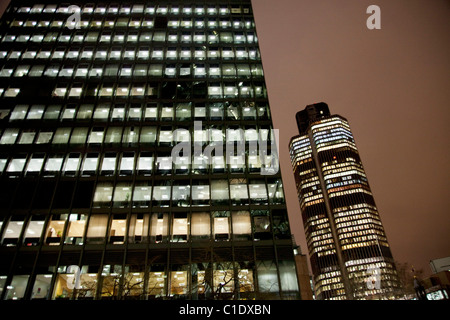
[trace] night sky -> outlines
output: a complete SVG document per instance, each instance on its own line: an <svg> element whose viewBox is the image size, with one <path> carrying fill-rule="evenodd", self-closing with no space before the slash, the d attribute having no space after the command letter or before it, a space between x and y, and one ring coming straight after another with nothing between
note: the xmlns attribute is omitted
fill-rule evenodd
<svg viewBox="0 0 450 320"><path fill-rule="evenodd" d="M449 173L450 155L449 151L450 91L450 1L440 0L276 0L252 0L274 125L280 132L280 146L282 173L292 230L304 254L308 252L306 245L289 154L288 144L291 137L298 134L294 114L309 104L323 101L329 105L332 114L339 114L348 119L395 259L423 269L425 275L430 274L429 260L450 256ZM381 8L381 30L368 30L366 8L373 3Z"/></svg>
<svg viewBox="0 0 450 320"><path fill-rule="evenodd" d="M429 260L450 256L450 227L448 209L450 204L449 179L450 150L449 146L450 96L450 0L252 0L274 124L280 131L280 147L282 172L292 231L303 252L307 250L289 155L288 144L291 137L298 134L294 114L309 104L323 101L328 104L332 113L342 115L349 120L395 259L423 269L426 275L430 273ZM373 3L381 8L381 30L368 30L366 8ZM6 6L8 0L0 0L0 13Z"/></svg>

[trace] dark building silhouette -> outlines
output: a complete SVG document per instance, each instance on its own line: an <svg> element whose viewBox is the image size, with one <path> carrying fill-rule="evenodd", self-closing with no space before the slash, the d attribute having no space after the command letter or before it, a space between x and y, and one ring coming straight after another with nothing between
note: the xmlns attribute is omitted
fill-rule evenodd
<svg viewBox="0 0 450 320"><path fill-rule="evenodd" d="M300 204L313 275L316 297L320 299L390 299L399 294L400 285L393 258L357 148L347 120L339 115L331 115L327 104L319 103L308 106L296 115L300 135L292 138L290 142L290 152Z"/></svg>

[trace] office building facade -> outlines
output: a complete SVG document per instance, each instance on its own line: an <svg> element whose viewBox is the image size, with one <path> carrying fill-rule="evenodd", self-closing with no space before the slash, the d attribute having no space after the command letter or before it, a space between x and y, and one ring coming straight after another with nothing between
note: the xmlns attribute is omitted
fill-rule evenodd
<svg viewBox="0 0 450 320"><path fill-rule="evenodd" d="M390 299L399 294L400 286L394 262L380 217L351 131L347 120L339 115L331 115L328 106L324 102L308 106L296 115L300 135L292 138L290 144L290 152L300 204L313 275L316 297L320 299Z"/></svg>
<svg viewBox="0 0 450 320"><path fill-rule="evenodd" d="M277 163L270 112L251 3L245 0L181 1L74 1L70 2L13 0L1 19L0 62L1 135L0 140L0 215L1 219L0 276L0 299L297 299L299 295L291 237L281 178Z"/></svg>

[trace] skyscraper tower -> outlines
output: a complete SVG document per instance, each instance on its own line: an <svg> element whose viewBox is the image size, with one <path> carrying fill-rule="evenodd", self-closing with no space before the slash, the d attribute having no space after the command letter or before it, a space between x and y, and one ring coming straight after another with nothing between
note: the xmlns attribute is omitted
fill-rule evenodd
<svg viewBox="0 0 450 320"><path fill-rule="evenodd" d="M272 125L251 3L247 0L75 1L70 2L12 0L0 22L0 98L1 102L0 163L0 299L294 299L299 297L291 237L281 177L273 144Z"/></svg>
<svg viewBox="0 0 450 320"><path fill-rule="evenodd" d="M339 115L331 115L327 103L316 103L295 114L300 134L290 140L290 153L300 204L315 286L316 296L320 299L367 299L376 298L383 299L395 297L400 287L394 261L356 145L347 120Z"/></svg>

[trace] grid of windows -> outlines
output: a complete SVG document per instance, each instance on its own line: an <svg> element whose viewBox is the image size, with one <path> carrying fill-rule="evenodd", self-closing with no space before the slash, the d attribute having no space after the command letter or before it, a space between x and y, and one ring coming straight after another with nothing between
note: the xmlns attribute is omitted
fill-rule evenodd
<svg viewBox="0 0 450 320"><path fill-rule="evenodd" d="M48 216L44 215L32 215L27 218L23 216L13 216L9 221L5 221L5 231L2 241L2 245L7 247L16 246L22 243L27 246L52 246L64 244L69 245L97 244L107 242L111 244L123 244L127 238L129 243L149 243L153 244L171 242L186 242L227 241L232 239L236 241L259 240L270 239L273 232L279 239L290 237L277 222L273 230L270 226L270 219L269 212L265 210L242 210L208 212L198 211L178 211L170 213L166 211L150 213L135 213L130 216L122 213L101 213L97 211L91 214L83 213L53 213ZM113 197L110 185L99 185L95 199L98 204L112 200L118 204L113 207L127 207L129 203L142 203L149 202L143 186L139 187L139 192L128 198L130 187L117 186ZM275 212L274 219L282 221L281 212ZM163 198L164 190L156 190L157 197Z"/></svg>
<svg viewBox="0 0 450 320"><path fill-rule="evenodd" d="M18 0L12 2L2 18L0 28L0 207L0 299L280 299L298 299L298 287L281 173L265 176L260 171L278 159L271 144L274 138L262 63L250 0L185 1L165 0L142 3L127 1L93 3L81 0L68 4L40 3ZM172 149L181 142L190 144L191 154L183 153L172 159ZM80 21L71 18L73 5L79 7ZM249 148L267 143L267 150ZM222 145L228 149L221 153L215 148Z"/></svg>
<svg viewBox="0 0 450 320"><path fill-rule="evenodd" d="M370 295L391 298L398 294L399 280L383 227L378 213L358 151L347 121L343 117L326 114L314 119L319 107L312 113L312 105L307 107L311 117L308 128L298 136L291 139L290 146L290 153L296 181L314 277L316 294L322 299L364 299ZM380 286L367 286L367 280L375 271Z"/></svg>

